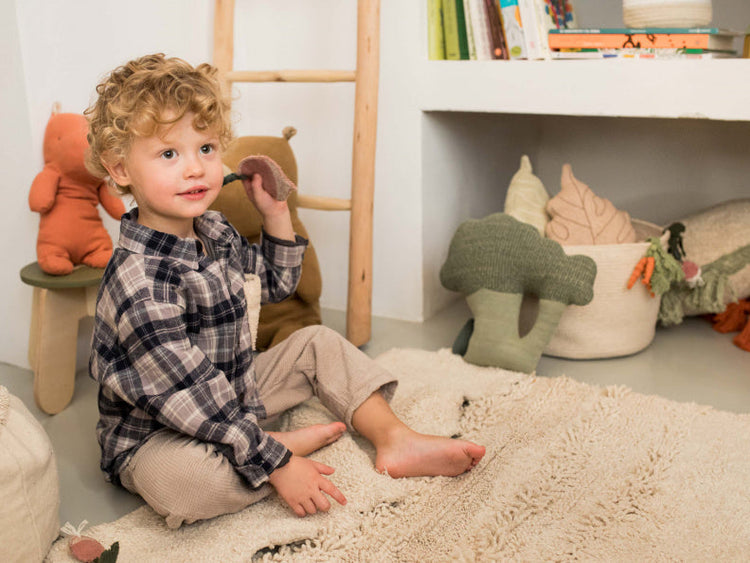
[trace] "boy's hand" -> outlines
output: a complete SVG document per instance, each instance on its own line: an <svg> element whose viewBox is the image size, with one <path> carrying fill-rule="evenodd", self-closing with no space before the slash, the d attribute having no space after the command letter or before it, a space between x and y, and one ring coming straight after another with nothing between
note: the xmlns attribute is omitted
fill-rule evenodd
<svg viewBox="0 0 750 563"><path fill-rule="evenodd" d="M326 465L306 458L293 455L287 464L271 473L269 481L283 499L298 516L303 517L309 514L315 514L318 510L327 512L332 505L324 493L328 494L340 504L345 505L347 501L344 496L334 484L322 475L331 475L335 469Z"/></svg>
<svg viewBox="0 0 750 563"><path fill-rule="evenodd" d="M266 191L263 187L263 180L260 174L256 173L249 179L242 179L248 197L263 218L264 229L271 235L277 238L288 240L295 240L295 236L291 221L289 209L286 201L279 201Z"/></svg>

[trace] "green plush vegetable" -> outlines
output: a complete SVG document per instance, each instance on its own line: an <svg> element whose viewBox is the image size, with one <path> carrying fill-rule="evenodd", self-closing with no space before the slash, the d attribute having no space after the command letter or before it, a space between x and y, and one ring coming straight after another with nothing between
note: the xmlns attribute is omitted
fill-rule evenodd
<svg viewBox="0 0 750 563"><path fill-rule="evenodd" d="M529 373L534 370L566 307L570 304L585 305L593 299L593 285L596 274L596 264L589 256L567 256L559 243L541 237L535 228L503 213L497 213L480 220L469 220L459 226L451 242L448 257L440 272L441 283L448 289L464 294L474 316L459 335L454 351L465 351L465 360L480 365L493 366ZM519 336L519 319L524 293L539 297L538 315L533 327L524 337Z"/></svg>

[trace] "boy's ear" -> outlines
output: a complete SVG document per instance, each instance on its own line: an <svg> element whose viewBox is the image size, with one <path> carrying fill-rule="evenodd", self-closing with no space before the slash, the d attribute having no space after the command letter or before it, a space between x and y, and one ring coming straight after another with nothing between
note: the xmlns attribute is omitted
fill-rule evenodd
<svg viewBox="0 0 750 563"><path fill-rule="evenodd" d="M122 159L113 162L103 161L102 164L108 172L112 180L119 186L129 186L131 183L129 175Z"/></svg>

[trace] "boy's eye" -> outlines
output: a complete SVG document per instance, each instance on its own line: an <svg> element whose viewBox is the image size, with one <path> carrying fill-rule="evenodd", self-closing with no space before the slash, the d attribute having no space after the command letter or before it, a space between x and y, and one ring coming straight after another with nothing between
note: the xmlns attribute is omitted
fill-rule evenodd
<svg viewBox="0 0 750 563"><path fill-rule="evenodd" d="M175 154L175 150L169 149L162 152L161 157L168 160L174 158Z"/></svg>
<svg viewBox="0 0 750 563"><path fill-rule="evenodd" d="M203 154L209 154L213 152L215 147L211 144L205 144L200 148L200 152Z"/></svg>

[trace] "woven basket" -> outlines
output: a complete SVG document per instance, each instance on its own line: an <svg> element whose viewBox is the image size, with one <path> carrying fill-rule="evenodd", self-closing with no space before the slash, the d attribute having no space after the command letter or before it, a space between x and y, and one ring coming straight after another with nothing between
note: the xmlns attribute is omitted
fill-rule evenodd
<svg viewBox="0 0 750 563"><path fill-rule="evenodd" d="M660 236L662 229L654 224L633 219L633 225L639 242L624 244L562 246L567 255L583 254L590 257L597 263L597 273L594 285L594 298L587 306L570 305L564 312L556 330L544 351L546 355L575 359L607 358L633 354L647 347L653 341L661 297L651 297L646 287L641 282L628 291L626 286L633 269L649 248L648 237Z"/></svg>
<svg viewBox="0 0 750 563"><path fill-rule="evenodd" d="M712 20L712 0L623 0L623 21L626 27L635 28L658 27L671 27L680 28L708 26Z"/></svg>

